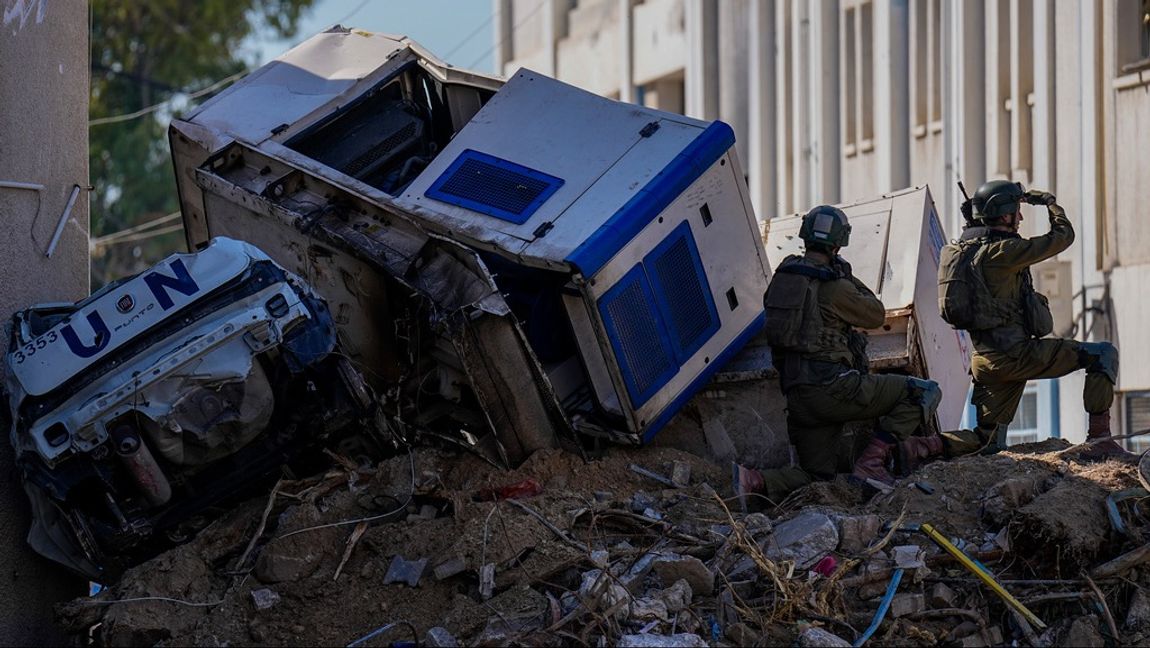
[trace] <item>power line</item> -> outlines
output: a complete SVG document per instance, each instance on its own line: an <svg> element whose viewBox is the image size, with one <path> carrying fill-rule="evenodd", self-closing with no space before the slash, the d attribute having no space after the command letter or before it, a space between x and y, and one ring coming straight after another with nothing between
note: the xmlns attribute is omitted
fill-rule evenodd
<svg viewBox="0 0 1150 648"><path fill-rule="evenodd" d="M498 48L502 47L513 35L516 30L522 26L541 9L547 4L548 0L541 0L535 8L523 17L520 21L515 24L503 38L475 60L467 67L473 68Z"/></svg>
<svg viewBox="0 0 1150 648"><path fill-rule="evenodd" d="M485 28L490 25L494 18L494 10L485 22L481 24L472 32L463 39L452 49L440 58L444 61L448 61L448 59Z"/></svg>
<svg viewBox="0 0 1150 648"><path fill-rule="evenodd" d="M363 0L359 5L348 14L337 22L342 25L345 22L354 16L368 4L371 0Z"/></svg>
<svg viewBox="0 0 1150 648"><path fill-rule="evenodd" d="M178 97L174 96L164 101L131 113L93 119L88 122L89 126L93 126L128 121L144 116L165 107ZM244 70L199 90L186 95L186 99L195 99L212 92L246 75L248 71Z"/></svg>
<svg viewBox="0 0 1150 648"><path fill-rule="evenodd" d="M119 231L92 239L93 244L102 244L115 241L117 239L140 232L158 227L165 224L176 220L180 218L182 212L176 211L161 217L132 226Z"/></svg>
<svg viewBox="0 0 1150 648"><path fill-rule="evenodd" d="M145 232L139 233L109 241L97 239L89 241L89 248L93 249L110 245L141 241L179 231L183 229L183 223L176 223L176 224Z"/></svg>

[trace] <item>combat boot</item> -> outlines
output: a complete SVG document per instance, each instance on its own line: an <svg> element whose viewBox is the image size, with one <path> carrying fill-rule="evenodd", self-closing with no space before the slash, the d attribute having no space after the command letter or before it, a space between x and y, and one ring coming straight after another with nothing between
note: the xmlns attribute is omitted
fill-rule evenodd
<svg viewBox="0 0 1150 648"><path fill-rule="evenodd" d="M764 487L764 479L761 471L745 467L733 461L731 465L732 475L732 487L742 512L747 513L747 495L761 492Z"/></svg>
<svg viewBox="0 0 1150 648"><path fill-rule="evenodd" d="M1086 446L1090 446L1080 455L1084 458L1094 458L1101 459L1112 458L1131 457L1132 453L1127 451L1111 438L1110 421L1110 411L1089 414Z"/></svg>
<svg viewBox="0 0 1150 648"><path fill-rule="evenodd" d="M922 465L930 460L943 454L943 438L937 434L932 434L928 436L912 436L898 444L899 456L898 454L900 474L908 475L912 473Z"/></svg>
<svg viewBox="0 0 1150 648"><path fill-rule="evenodd" d="M885 484L893 484L895 480L887 468L887 463L893 452L895 444L886 442L874 436L868 445L862 452L854 464L852 476L864 482L869 478Z"/></svg>

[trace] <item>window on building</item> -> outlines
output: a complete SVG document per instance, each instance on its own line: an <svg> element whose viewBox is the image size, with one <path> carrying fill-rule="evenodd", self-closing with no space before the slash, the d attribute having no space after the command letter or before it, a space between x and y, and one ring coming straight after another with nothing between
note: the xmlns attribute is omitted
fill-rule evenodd
<svg viewBox="0 0 1150 648"><path fill-rule="evenodd" d="M1150 0L1118 0L1116 8L1117 52L1118 75L1127 74L1150 68Z"/></svg>
<svg viewBox="0 0 1150 648"><path fill-rule="evenodd" d="M844 3L841 25L844 46L841 52L841 61L844 72L842 76L842 91L845 97L845 109L843 113L844 153L847 157L873 149L875 123L874 98L874 15L872 2L855 0Z"/></svg>
<svg viewBox="0 0 1150 648"><path fill-rule="evenodd" d="M1124 397L1125 423L1124 434L1131 434L1150 429L1150 391L1125 393ZM1150 434L1131 438L1127 440L1128 447L1135 452L1142 452L1150 448Z"/></svg>
<svg viewBox="0 0 1150 648"><path fill-rule="evenodd" d="M1038 400L1038 392L1037 385L1028 385L1021 400L1014 419L1008 427L1007 441L1009 445L1025 443L1033 443L1039 441Z"/></svg>

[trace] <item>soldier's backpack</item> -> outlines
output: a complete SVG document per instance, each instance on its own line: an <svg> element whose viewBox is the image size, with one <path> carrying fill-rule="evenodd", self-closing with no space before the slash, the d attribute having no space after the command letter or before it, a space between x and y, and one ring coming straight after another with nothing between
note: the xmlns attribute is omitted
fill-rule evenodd
<svg viewBox="0 0 1150 648"><path fill-rule="evenodd" d="M982 240L975 240L952 242L941 249L938 274L939 306L941 317L954 328L971 331L984 330L1002 326L1010 322L1010 309L991 294L979 265L979 260L984 248Z"/></svg>
<svg viewBox="0 0 1150 648"><path fill-rule="evenodd" d="M821 282L836 279L833 270L806 262L803 258L796 254L788 257L778 266L764 297L764 304L766 312L765 331L768 344L773 348L800 353L816 352L820 333L823 328L818 305L818 289Z"/></svg>

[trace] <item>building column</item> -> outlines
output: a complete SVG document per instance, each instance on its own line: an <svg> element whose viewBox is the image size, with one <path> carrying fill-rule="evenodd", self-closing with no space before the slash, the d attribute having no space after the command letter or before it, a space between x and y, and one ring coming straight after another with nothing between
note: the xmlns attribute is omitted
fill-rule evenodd
<svg viewBox="0 0 1150 648"><path fill-rule="evenodd" d="M1054 59L1054 14L1053 0L1033 0L1033 78L1034 98L1032 130L1032 153L1033 157L1031 183L1038 187L1057 193L1055 168L1056 164L1055 129L1056 104L1054 100L1055 94Z"/></svg>
<svg viewBox="0 0 1150 648"><path fill-rule="evenodd" d="M874 27L873 37L875 92L875 153L879 167L877 175L878 185L877 190L886 191L905 188L909 183L909 93L908 32L909 8L907 0L874 0Z"/></svg>
<svg viewBox="0 0 1150 648"><path fill-rule="evenodd" d="M748 48L750 3L746 0L727 0L718 3L718 43L723 44L719 49L719 118L730 125L736 134L736 147L741 160L748 160L748 102L749 98L748 77Z"/></svg>
<svg viewBox="0 0 1150 648"><path fill-rule="evenodd" d="M619 15L618 30L621 74L619 92L619 100L626 103L635 103L636 96L633 75L634 43L633 26L633 0L615 0L619 6Z"/></svg>
<svg viewBox="0 0 1150 648"><path fill-rule="evenodd" d="M812 97L815 84L811 70L818 70L811 59L810 17L813 5L807 0L792 0L791 20L788 26L791 35L790 62L791 79L789 98L791 103L792 125L789 147L793 158L791 181L794 208L802 212L812 206L811 186L814 175L812 160L812 122L818 121L812 113Z"/></svg>
<svg viewBox="0 0 1150 648"><path fill-rule="evenodd" d="M496 44L494 55L494 68L496 75L503 75L504 64L514 59L512 34L513 28L513 19L511 5L511 0L492 0L493 10L493 39Z"/></svg>
<svg viewBox="0 0 1150 648"><path fill-rule="evenodd" d="M837 0L819 0L810 6L810 70L820 71L811 90L810 148L812 152L811 158L809 192L812 203L834 204L840 201L841 189L841 160L842 140L840 130L841 117L840 76L839 6Z"/></svg>
<svg viewBox="0 0 1150 648"><path fill-rule="evenodd" d="M768 220L778 215L776 191L777 178L776 158L777 116L775 90L776 86L776 37L775 6L758 0L751 2L748 22L749 28L749 121L748 164L749 184L752 203L760 220Z"/></svg>
<svg viewBox="0 0 1150 648"><path fill-rule="evenodd" d="M719 112L718 19L718 5L712 0L684 0L687 26L687 61L684 86L686 115L699 119L710 120L717 119Z"/></svg>

